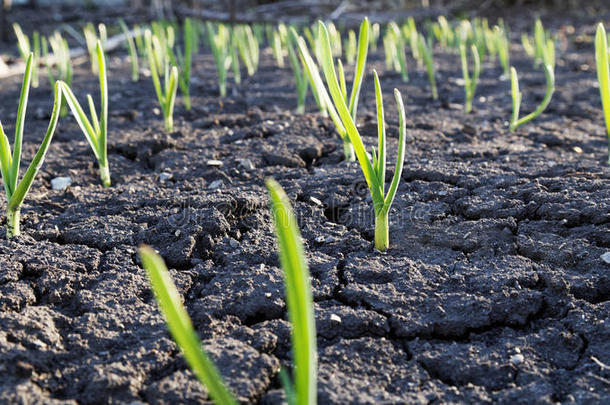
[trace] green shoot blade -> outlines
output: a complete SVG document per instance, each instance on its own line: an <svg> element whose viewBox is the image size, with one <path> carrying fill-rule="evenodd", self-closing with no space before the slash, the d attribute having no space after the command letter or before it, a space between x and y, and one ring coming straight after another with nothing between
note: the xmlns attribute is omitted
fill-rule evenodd
<svg viewBox="0 0 610 405"><path fill-rule="evenodd" d="M62 81L58 81L66 101L71 110L74 117L86 138L95 155L96 159L100 160L98 137L97 133L83 109L68 85Z"/></svg>
<svg viewBox="0 0 610 405"><path fill-rule="evenodd" d="M360 26L358 41L358 51L356 67L349 103L349 108L350 114L355 122L357 113L358 101L362 82L364 77L369 45L369 38L370 24L367 16L365 17Z"/></svg>
<svg viewBox="0 0 610 405"><path fill-rule="evenodd" d="M33 53L30 53L26 62L25 74L20 95L16 122L13 154L12 159L12 164L10 170L10 174L9 178L11 190L16 190L18 180L21 156L22 144L26 112L29 95L31 78Z"/></svg>
<svg viewBox="0 0 610 405"><path fill-rule="evenodd" d="M320 21L318 22L321 47L321 62L328 87L334 104L349 137L350 141L353 145L355 154L359 161L366 181L374 201L382 201L383 198L380 192L376 174L368 157L366 151L355 124L350 114L347 106L341 94L337 77L332 60L332 53L327 30L323 23Z"/></svg>
<svg viewBox="0 0 610 405"><path fill-rule="evenodd" d="M13 191L10 187L10 169L12 161L11 148L3 127L0 121L0 168L3 182L6 194L7 200L11 198Z"/></svg>
<svg viewBox="0 0 610 405"><path fill-rule="evenodd" d="M340 88L343 99L347 102L347 96L346 83L344 70L343 65L341 61L341 59L337 59L337 67L339 80Z"/></svg>
<svg viewBox="0 0 610 405"><path fill-rule="evenodd" d="M54 88L54 102L51 116L47 131L39 148L22 179L17 186L13 194L7 204L7 212L13 212L19 209L39 170L42 165L55 131L59 116L60 108L62 100L62 89L58 81Z"/></svg>
<svg viewBox="0 0 610 405"><path fill-rule="evenodd" d="M294 215L288 198L279 184L274 179L267 179L266 184L270 195L272 215L274 219L276 237L278 242L280 262L284 271L287 308L292 327L292 345L294 364L294 383L296 403L300 405L316 404L317 392L317 351L315 322L310 279L303 246L296 219Z"/></svg>
<svg viewBox="0 0 610 405"><path fill-rule="evenodd" d="M201 383L207 388L209 395L216 404L236 404L237 402L226 386L217 368L201 347L201 343L192 324L191 320L182 304L181 299L162 258L149 247L141 245L139 252L142 263L147 272L158 304L173 338L181 349L187 362Z"/></svg>
<svg viewBox="0 0 610 405"><path fill-rule="evenodd" d="M596 58L597 72L601 98L607 133L609 141L609 145L608 149L609 153L608 162L610 165L610 68L608 50L608 45L606 33L603 24L600 23L597 29L595 41Z"/></svg>
<svg viewBox="0 0 610 405"><path fill-rule="evenodd" d="M385 189L386 155L385 157L386 143L386 136L383 101L382 93L377 72L374 70L375 93L376 97L377 116L378 136L378 144L379 152L375 169L380 187L384 191Z"/></svg>
<svg viewBox="0 0 610 405"><path fill-rule="evenodd" d="M389 211L393 202L403 170L404 162L406 138L406 119L404 106L401 94L397 89L394 89L394 94L399 114L399 131L398 152L394 174L391 184L384 202L384 206L383 210L387 214Z"/></svg>

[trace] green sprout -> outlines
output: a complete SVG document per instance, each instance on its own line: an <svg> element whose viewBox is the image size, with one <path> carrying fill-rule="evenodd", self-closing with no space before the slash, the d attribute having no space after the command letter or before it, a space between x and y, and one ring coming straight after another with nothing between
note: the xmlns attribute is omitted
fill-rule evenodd
<svg viewBox="0 0 610 405"><path fill-rule="evenodd" d="M142 263L147 272L158 304L172 336L180 348L189 366L201 383L207 388L210 397L216 404L229 405L238 403L226 386L222 377L213 362L202 348L201 343L190 318L181 301L180 295L162 258L151 248L147 246L140 246L139 253Z"/></svg>
<svg viewBox="0 0 610 405"><path fill-rule="evenodd" d="M295 78L297 94L297 108L296 110L297 114L303 114L305 110L305 102L309 84L307 71L302 65L297 54L295 47L298 46L298 36L292 28L286 36L286 46L291 67ZM317 92L313 94L317 96Z"/></svg>
<svg viewBox="0 0 610 405"><path fill-rule="evenodd" d="M236 39L236 43L239 54L245 65L248 76L253 76L258 69L259 59L259 48L258 41L254 35L249 25L240 25L234 28L234 35Z"/></svg>
<svg viewBox="0 0 610 405"><path fill-rule="evenodd" d="M608 154L608 164L610 164L610 67L609 60L608 41L603 23L600 23L597 28L595 40L596 61L598 78L603 109L608 138L609 139Z"/></svg>
<svg viewBox="0 0 610 405"><path fill-rule="evenodd" d="M333 22L327 22L327 28L329 35L333 57L337 58L341 57L343 52L342 47L342 43L340 31L338 30ZM318 57L319 48L316 52ZM317 31L314 27L314 32L318 32Z"/></svg>
<svg viewBox="0 0 610 405"><path fill-rule="evenodd" d="M369 41L370 47L372 51L377 51L381 28L379 23L375 23L371 25L371 28L369 37Z"/></svg>
<svg viewBox="0 0 610 405"><path fill-rule="evenodd" d="M72 80L73 71L70 56L70 51L66 39L56 30L53 35L48 38L48 43L51 47L55 64L57 68L55 72L53 69L53 64L49 55L48 50L47 39L43 36L41 40L43 58L46 66L47 74L51 87L55 86L56 80L60 80L70 85ZM65 99L62 98L60 113L61 117L65 117L68 113L68 111Z"/></svg>
<svg viewBox="0 0 610 405"><path fill-rule="evenodd" d="M97 46L98 36L95 27L92 23L88 23L83 27L83 32L85 39L86 46L89 54L91 69L94 74L98 74L98 62L95 60L97 56L96 48Z"/></svg>
<svg viewBox="0 0 610 405"><path fill-rule="evenodd" d="M413 17L409 17L407 20L407 23L402 26L402 30L405 38L409 41L410 45L411 52L414 59L418 62L418 66L421 67L423 66L423 56L420 51L419 35L415 21Z"/></svg>
<svg viewBox="0 0 610 405"><path fill-rule="evenodd" d="M357 50L357 44L356 35L354 30L349 30L347 39L344 47L346 60L349 64L353 64L356 60Z"/></svg>
<svg viewBox="0 0 610 405"><path fill-rule="evenodd" d="M178 68L174 66L170 69L167 54L167 47L163 47L160 40L156 35L152 35L151 31L147 29L145 32L145 40L151 73L152 78L156 94L163 113L164 119L165 130L169 132L173 131L173 114L179 78ZM164 72L164 81L162 86L158 71L160 65Z"/></svg>
<svg viewBox="0 0 610 405"><path fill-rule="evenodd" d="M238 46L239 39L237 36L235 28L231 30L229 45L230 62L233 72L234 81L237 85L241 83L241 75L239 53L239 44Z"/></svg>
<svg viewBox="0 0 610 405"><path fill-rule="evenodd" d="M521 38L522 46L524 50L527 55L533 58L535 58L536 52L533 42L530 36L526 33L522 33Z"/></svg>
<svg viewBox="0 0 610 405"><path fill-rule="evenodd" d="M184 22L183 32L184 34L184 52L178 52L178 55L174 52L172 48L168 47L167 52L172 65L179 68L179 78L178 83L184 98L184 105L186 110L191 110L190 86L191 74L192 58L194 47L194 42L196 42L196 30L190 18L186 18Z"/></svg>
<svg viewBox="0 0 610 405"><path fill-rule="evenodd" d="M96 59L98 63L97 71L99 76L101 109L98 117L93 99L89 93L87 97L91 119L90 121L77 99L68 85L62 82L62 90L73 115L91 147L98 162L100 178L104 187L109 187L111 184L110 174L107 156L107 134L108 112L108 95L107 76L104 51L100 40L98 40L96 46Z"/></svg>
<svg viewBox="0 0 610 405"><path fill-rule="evenodd" d="M286 28L284 24L280 24L277 30L273 30L270 41L274 57L279 68L284 68L284 50L283 43L285 42L282 38L286 38L287 32Z"/></svg>
<svg viewBox="0 0 610 405"><path fill-rule="evenodd" d="M232 56L229 52L230 33L226 26L222 24L218 24L218 33L216 33L214 27L211 22L207 21L206 24L206 29L210 46L211 47L217 70L220 96L222 98L226 97L226 85L227 69L230 68Z"/></svg>
<svg viewBox="0 0 610 405"><path fill-rule="evenodd" d="M39 68L41 53L41 38L39 32L34 30L32 37L32 41L30 41L29 37L24 34L19 24L15 23L13 25L14 31L18 41L18 48L21 56L24 61L28 58L30 53L33 53L32 74L31 85L36 89L39 85Z"/></svg>
<svg viewBox="0 0 610 405"><path fill-rule="evenodd" d="M317 401L317 349L314 311L310 277L303 246L296 219L287 196L279 184L270 178L266 182L270 197L270 205L279 251L279 257L284 273L286 304L292 328L291 339L294 369L292 381L282 369L280 373L289 405L314 405ZM202 384L207 388L210 397L216 404L231 405L238 403L227 387L218 369L203 348L188 314L181 301L181 297L162 258L149 246L140 246L139 253L142 263L148 274L155 297L172 336L181 350L189 366Z"/></svg>
<svg viewBox="0 0 610 405"><path fill-rule="evenodd" d="M131 67L132 75L132 82L139 82L139 63L136 45L136 43L126 24L123 19L119 19L118 22L125 37L127 52L128 50Z"/></svg>
<svg viewBox="0 0 610 405"><path fill-rule="evenodd" d="M301 57L303 61L314 90L318 95L319 99L329 114L343 143L344 156L347 161L355 161L354 147L346 131L345 126L340 116L335 109L321 78L317 65L309 53L304 38L299 38L298 44ZM339 60L339 70L341 77L341 94L344 99L344 103L349 104L349 112L355 123L358 103L363 76L364 77L369 42L368 38L369 24L368 18L365 18L361 24L359 33L358 48L358 54L352 89L348 100L342 65ZM317 41L320 51L324 48L323 40ZM323 22L319 22L320 26L324 26L324 32L328 34ZM319 27L318 32L318 37L320 38L321 29ZM330 43L330 37L327 35L329 39L329 48L332 50ZM333 63L331 50L331 63ZM319 60L322 61L322 53Z"/></svg>
<svg viewBox="0 0 610 405"><path fill-rule="evenodd" d="M459 47L464 84L465 96L465 112L469 114L472 110L472 101L474 97L480 73L480 67L481 69L479 50L474 44L470 46L473 62L473 72L471 77L469 70L467 54L466 49L466 45L462 43Z"/></svg>
<svg viewBox="0 0 610 405"><path fill-rule="evenodd" d="M520 106L522 101L522 94L519 89L519 84L517 70L511 66L510 76L511 80L511 87L513 111L509 128L511 132L520 126L531 121L540 115L549 105L553 94L555 90L555 77L554 73L555 57L554 42L550 40L544 42L544 47L541 51L546 82L546 90L544 98L537 108L531 113L519 119Z"/></svg>
<svg viewBox="0 0 610 405"><path fill-rule="evenodd" d="M343 96L336 74L327 33L324 24L319 22L320 35L322 39L322 62L325 78L335 106L355 151L372 198L375 215L375 247L380 251L386 251L389 246L389 230L388 215L395 196L403 169L405 150L405 137L406 127L404 106L400 92L395 88L394 93L400 117L398 154L393 178L387 194L385 194L386 150L386 137L382 94L377 73L374 71L378 127L378 154L373 148L372 153L372 162L368 156L357 127Z"/></svg>
<svg viewBox="0 0 610 405"><path fill-rule="evenodd" d="M274 179L267 179L266 183L270 196L270 206L275 226L275 231L278 243L280 262L284 271L285 290L288 314L292 328L291 340L294 369L293 377L294 389L290 388L293 384L285 383L289 404L300 405L316 404L317 394L317 355L316 332L310 277L301 237L295 217L288 198L279 184Z"/></svg>
<svg viewBox="0 0 610 405"><path fill-rule="evenodd" d="M16 121L13 151L12 151L7 137L0 123L0 169L5 190L7 203L6 213L7 221L7 238L20 235L20 210L25 197L30 189L37 173L42 165L57 125L62 97L61 82L56 83L54 87L54 104L47 131L38 150L20 182L19 177L24 126L32 73L33 53L27 57L25 73L21 90Z"/></svg>
<svg viewBox="0 0 610 405"><path fill-rule="evenodd" d="M519 89L519 84L517 70L513 67L511 67L511 87L513 111L509 129L511 132L520 126L531 121L537 117L546 109L550 102L555 89L555 79L553 69L551 65L545 63L544 69L547 86L544 98L535 111L519 119L519 114L522 98L522 94Z"/></svg>
<svg viewBox="0 0 610 405"><path fill-rule="evenodd" d="M510 43L507 32L503 28L499 26L495 26L494 29L496 43L499 60L503 70L503 74L505 78L508 78L510 74Z"/></svg>
<svg viewBox="0 0 610 405"><path fill-rule="evenodd" d="M388 35L392 37L393 46L389 44L391 46L395 49L394 53L394 57L396 58L395 66L398 66L401 73L401 77L403 82L409 82L408 69L407 62L405 52L405 42L403 37L397 24L391 21L388 25Z"/></svg>
<svg viewBox="0 0 610 405"><path fill-rule="evenodd" d="M427 74L431 89L432 97L434 100L438 100L438 93L436 81L435 76L435 70L433 56L431 47L428 43L426 39L423 35L419 35L419 52L423 59L426 67Z"/></svg>

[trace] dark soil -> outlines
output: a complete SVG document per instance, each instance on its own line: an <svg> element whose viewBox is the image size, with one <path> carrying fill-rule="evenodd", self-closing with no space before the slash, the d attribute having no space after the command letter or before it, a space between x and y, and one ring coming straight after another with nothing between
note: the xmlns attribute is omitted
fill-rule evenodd
<svg viewBox="0 0 610 405"><path fill-rule="evenodd" d="M592 26L567 37L565 49L558 49L557 91L548 110L537 120L512 134L506 129L511 110L509 83L498 79L501 73L497 63L486 61L473 115L463 114L457 55L437 51L440 102L431 101L426 76L411 59L411 82L403 84L398 74L385 71L382 51L371 54L369 68L381 71L391 159L396 150L397 116L391 90L398 86L406 101L408 144L404 171L391 217L391 249L383 255L372 248L373 214L359 165L342 161L342 148L331 123L314 112L294 116L295 94L290 70L277 68L266 50L258 73L238 87L230 85L230 98L218 100L214 66L210 54L196 57L192 112L176 107L176 133L165 134L149 77L131 84L125 55L109 57L111 106L109 153L113 187L102 189L91 150L71 117L61 120L47 159L23 208L22 237L0 242L0 404L203 403L207 397L169 336L136 255L137 244L150 243L165 257L201 338L240 401L275 405L283 398L277 371L290 363L290 343L282 280L263 180L272 175L286 188L298 215L313 279L319 351L319 404L442 403L610 403L610 373L591 358L610 365L610 266L599 257L610 250L610 169L591 44L575 41L576 35L593 33ZM44 133L52 101L49 85L44 81L30 96L24 157L28 163ZM515 46L512 57L520 73L525 112L531 111L544 93L544 75ZM376 142L372 75L368 74L362 94L358 119L367 144ZM21 77L1 82L0 117L11 134ZM97 94L97 82L84 65L78 68L74 87L82 98L87 91ZM75 181L66 191L52 191L50 179L68 175Z"/></svg>

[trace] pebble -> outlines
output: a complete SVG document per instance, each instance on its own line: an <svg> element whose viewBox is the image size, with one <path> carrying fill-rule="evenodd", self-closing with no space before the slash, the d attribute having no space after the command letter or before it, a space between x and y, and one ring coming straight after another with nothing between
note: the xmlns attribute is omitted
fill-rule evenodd
<svg viewBox="0 0 610 405"><path fill-rule="evenodd" d="M51 180L51 186L53 190L63 190L65 189L72 184L72 180L71 177L57 177Z"/></svg>
<svg viewBox="0 0 610 405"><path fill-rule="evenodd" d="M573 151L579 154L583 153L583 152L582 148L578 147L579 146L575 146L571 149L573 149Z"/></svg>
<svg viewBox="0 0 610 405"><path fill-rule="evenodd" d="M221 167L223 164L223 162L219 160L208 160L207 162L207 166L216 167Z"/></svg>
<svg viewBox="0 0 610 405"><path fill-rule="evenodd" d="M208 185L208 189L212 189L212 190L216 189L220 189L223 185L223 181L219 179L214 181L213 181Z"/></svg>
<svg viewBox="0 0 610 405"><path fill-rule="evenodd" d="M163 172L159 175L159 180L162 182L168 181L169 180L173 177L171 173Z"/></svg>
<svg viewBox="0 0 610 405"><path fill-rule="evenodd" d="M524 357L522 354L518 353L511 356L510 359L511 364L516 365L522 364L524 361Z"/></svg>
<svg viewBox="0 0 610 405"><path fill-rule="evenodd" d="M314 204L318 206L323 206L323 204L320 200L315 197L310 197L310 201Z"/></svg>
<svg viewBox="0 0 610 405"><path fill-rule="evenodd" d="M605 253L600 256L600 257L606 264L610 264L610 252L605 252Z"/></svg>
<svg viewBox="0 0 610 405"><path fill-rule="evenodd" d="M247 170L254 170L255 168L255 167L251 160L247 159L238 159L238 162L239 166Z"/></svg>
<svg viewBox="0 0 610 405"><path fill-rule="evenodd" d="M330 320L333 322L340 323L342 322L342 318L335 314L331 314L330 316Z"/></svg>

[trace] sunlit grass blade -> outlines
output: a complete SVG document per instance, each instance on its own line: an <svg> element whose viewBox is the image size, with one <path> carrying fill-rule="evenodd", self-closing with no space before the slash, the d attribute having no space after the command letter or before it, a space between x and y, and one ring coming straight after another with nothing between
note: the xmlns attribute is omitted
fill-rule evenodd
<svg viewBox="0 0 610 405"><path fill-rule="evenodd" d="M431 92L433 100L438 100L438 93L435 75L435 71L433 55L431 47L428 43L426 39L423 35L419 35L419 52L424 62L426 69L427 74L431 89Z"/></svg>
<svg viewBox="0 0 610 405"><path fill-rule="evenodd" d="M223 379L215 365L202 348L201 343L188 314L181 301L180 296L172 280L168 270L162 258L148 246L140 246L139 252L142 263L147 272L159 307L166 321L169 331L181 350L188 364L202 384L207 388L210 398L217 404L221 405L237 404L237 402L226 386Z"/></svg>
<svg viewBox="0 0 610 405"><path fill-rule="evenodd" d="M610 164L610 71L608 41L603 23L600 23L597 28L595 40L596 63L598 79L603 110L609 144L608 147L608 164Z"/></svg>
<svg viewBox="0 0 610 405"><path fill-rule="evenodd" d="M173 131L173 114L178 85L179 75L178 70L176 66L169 67L169 57L167 54L168 44L164 47L161 40L149 30L145 30L145 41L154 88L164 117L165 130L169 132ZM164 67L163 85L162 85L158 70L159 65Z"/></svg>
<svg viewBox="0 0 610 405"><path fill-rule="evenodd" d="M292 352L294 369L293 373L294 389L293 394L297 405L312 405L317 403L317 354L316 331L310 277L303 246L297 223L288 198L279 184L274 179L267 179L266 183L270 196L272 214L275 226L275 231L278 243L280 262L284 271L285 287L288 314L292 327Z"/></svg>
<svg viewBox="0 0 610 405"><path fill-rule="evenodd" d="M59 116L62 99L62 92L58 81L54 87L54 105L47 131L38 150L21 180L19 181L20 160L22 137L25 120L25 114L30 86L33 54L30 54L26 62L26 67L19 104L15 133L14 151L12 153L7 137L0 123L0 166L7 202L6 214L7 218L7 239L20 234L20 212L21 206L43 162L54 134Z"/></svg>
<svg viewBox="0 0 610 405"><path fill-rule="evenodd" d="M459 47L464 84L465 96L465 104L464 106L466 114L472 112L472 103L476 90L480 73L480 58L478 49L473 43L470 48L473 62L473 72L471 77L469 70L467 54L466 50L466 46L463 42Z"/></svg>
<svg viewBox="0 0 610 405"><path fill-rule="evenodd" d="M132 81L136 83L139 79L139 63L137 50L136 45L134 38L126 24L123 19L119 19L118 21L123 33L125 37L126 45L129 55L130 63L131 65Z"/></svg>
<svg viewBox="0 0 610 405"><path fill-rule="evenodd" d="M552 66L548 64L544 64L544 69L546 81L546 91L543 100L533 112L519 119L519 112L522 99L522 95L519 91L518 77L516 69L512 66L511 70L511 85L513 105L513 112L509 130L513 131L520 126L531 121L540 115L549 105L555 90L555 78Z"/></svg>
<svg viewBox="0 0 610 405"><path fill-rule="evenodd" d="M109 187L111 183L109 167L107 156L107 132L108 110L108 94L107 75L104 51L100 39L96 44L96 59L98 63L97 69L99 78L100 90L100 99L101 107L99 118L92 98L89 94L87 97L91 119L90 121L77 99L68 85L62 82L61 86L67 102L77 122L93 151L98 163L101 181L104 187Z"/></svg>
<svg viewBox="0 0 610 405"><path fill-rule="evenodd" d="M396 168L390 188L386 196L384 183L385 177L385 135L381 89L376 71L374 72L378 119L378 143L379 156L375 156L374 149L372 160L368 156L360 134L350 113L342 94L332 58L332 54L327 31L323 23L318 22L321 47L321 62L324 74L334 105L350 139L370 192L375 213L375 247L381 251L387 250L389 246L388 214L397 189L402 171L405 151L405 136L406 128L404 108L400 92L395 89L395 96L399 111L400 118L399 145Z"/></svg>

